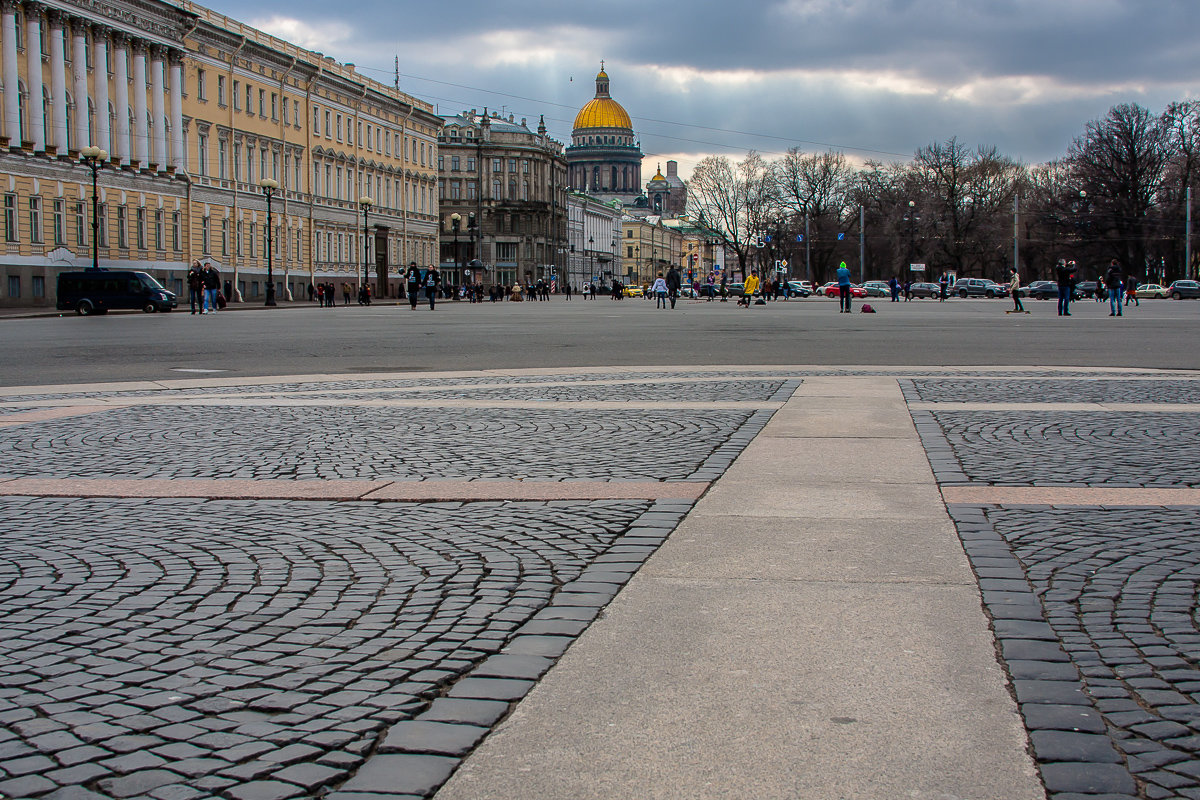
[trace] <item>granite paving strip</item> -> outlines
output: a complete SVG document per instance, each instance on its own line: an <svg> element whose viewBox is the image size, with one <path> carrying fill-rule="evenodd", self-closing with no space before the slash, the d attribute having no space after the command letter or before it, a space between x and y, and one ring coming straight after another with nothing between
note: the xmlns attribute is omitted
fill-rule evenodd
<svg viewBox="0 0 1200 800"><path fill-rule="evenodd" d="M468 502L488 500L545 500L662 499L695 500L708 488L707 482L617 481L523 481L502 479L469 481L436 480L424 481L355 481L176 479L145 479L141 480L16 478L0 480L0 496L163 498L335 500L453 502Z"/></svg>
<svg viewBox="0 0 1200 800"><path fill-rule="evenodd" d="M1164 403L1148 402L1144 403L1022 402L922 402L910 403L910 410L932 412L941 411L981 411L998 413L1011 412L1055 412L1128 413L1175 413L1179 414L1200 413L1200 405L1185 403Z"/></svg>
<svg viewBox="0 0 1200 800"><path fill-rule="evenodd" d="M0 416L0 427L6 427L27 424L50 420L83 416L122 407L114 405L102 405L80 406L76 405L22 411Z"/></svg>
<svg viewBox="0 0 1200 800"><path fill-rule="evenodd" d="M805 384L777 415L786 428L770 422L596 621L439 791L438 800L787 797L836 798L960 797L1031 800L1045 798L1015 705L1005 686L977 587L928 470L910 463L898 477L870 445L898 447L896 425L842 449L800 419L808 402L823 397L824 407L865 397L904 410L895 379L831 378ZM786 469L787 460L805 461L811 438L825 468ZM852 493L838 494L843 475L856 475ZM910 421L903 425L912 446L918 442ZM902 494L917 498L896 504Z"/></svg>
<svg viewBox="0 0 1200 800"><path fill-rule="evenodd" d="M979 505L1110 506L1200 506L1200 489L1132 488L1113 488L1098 486L1015 487L1002 486L943 486L941 492L947 504Z"/></svg>

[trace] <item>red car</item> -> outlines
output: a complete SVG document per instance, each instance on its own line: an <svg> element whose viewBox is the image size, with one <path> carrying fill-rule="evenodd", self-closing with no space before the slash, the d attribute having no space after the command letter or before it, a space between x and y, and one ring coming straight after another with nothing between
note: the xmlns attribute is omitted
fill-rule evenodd
<svg viewBox="0 0 1200 800"><path fill-rule="evenodd" d="M857 285L852 284L850 291L852 298L864 298L868 296L867 290ZM836 284L827 288L824 293L826 297L836 298L840 296L840 287Z"/></svg>

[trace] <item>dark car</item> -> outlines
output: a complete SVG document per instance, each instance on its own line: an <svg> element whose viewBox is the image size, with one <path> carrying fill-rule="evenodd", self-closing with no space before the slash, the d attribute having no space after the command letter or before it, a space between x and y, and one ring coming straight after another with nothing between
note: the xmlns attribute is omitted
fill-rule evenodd
<svg viewBox="0 0 1200 800"><path fill-rule="evenodd" d="M1098 291L1105 295L1107 294L1107 290L1096 280L1083 281L1078 282L1075 287L1077 297L1088 298L1094 298Z"/></svg>
<svg viewBox="0 0 1200 800"><path fill-rule="evenodd" d="M1193 280L1177 280L1167 287L1167 295L1172 299L1186 299L1200 298L1200 282Z"/></svg>
<svg viewBox="0 0 1200 800"><path fill-rule="evenodd" d="M940 285L936 283L924 282L911 284L910 291L913 298L936 298L940 296Z"/></svg>
<svg viewBox="0 0 1200 800"><path fill-rule="evenodd" d="M952 292L962 298L970 296L979 296L991 298L1008 296L1008 285L999 284L989 279L971 278L963 278L956 281L952 288Z"/></svg>
<svg viewBox="0 0 1200 800"><path fill-rule="evenodd" d="M1028 297L1041 300L1050 299L1056 299L1058 295L1058 290L1057 283L1053 281L1041 280L1030 283L1019 290L1022 297Z"/></svg>
<svg viewBox="0 0 1200 800"><path fill-rule="evenodd" d="M104 314L113 309L140 309L148 313L159 311L169 311L177 307L178 302L175 294L167 290L147 273L138 271L112 271L104 269L91 269L79 272L65 272L58 275L57 292L57 310L72 310L81 315Z"/></svg>

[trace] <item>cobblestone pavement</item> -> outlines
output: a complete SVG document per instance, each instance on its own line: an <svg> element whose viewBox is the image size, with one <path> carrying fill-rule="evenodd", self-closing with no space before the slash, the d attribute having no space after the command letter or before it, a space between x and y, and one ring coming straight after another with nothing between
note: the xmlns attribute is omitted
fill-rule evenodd
<svg viewBox="0 0 1200 800"><path fill-rule="evenodd" d="M1087 798L1200 798L1200 632L1196 625L1200 579L1200 508L1150 506L956 505L948 506L980 583L983 598L1050 797L1056 800ZM946 404L946 409L913 412L937 478L951 495L953 486L1071 486L1074 491L1118 485L1140 487L1195 486L1200 480L1194 461L1196 406L1200 381L1017 381L918 380L905 387L907 399ZM1037 403L1120 402L1180 403L1179 413L1101 413L950 410L955 402Z"/></svg>
<svg viewBox="0 0 1200 800"><path fill-rule="evenodd" d="M265 800L312 797L346 800L427 797L583 631L690 509L691 501L663 499L419 502L152 499L147 497L0 497L0 754L0 797L91 800L99 798ZM495 376L346 382L303 381L258 385L10 396L0 413L119 400L84 417L31 419L0 429L0 477L99 478L161 484L161 479L381 480L432 481L491 479L594 482L711 482L723 472L801 381L789 373L744 375L693 371ZM420 407L363 407L355 401L396 395L429 401ZM563 407L595 398L637 403L626 411ZM527 408L454 406L472 400L527 400ZM677 402L715 401L721 409L677 411ZM387 758L386 790L380 790L377 755Z"/></svg>

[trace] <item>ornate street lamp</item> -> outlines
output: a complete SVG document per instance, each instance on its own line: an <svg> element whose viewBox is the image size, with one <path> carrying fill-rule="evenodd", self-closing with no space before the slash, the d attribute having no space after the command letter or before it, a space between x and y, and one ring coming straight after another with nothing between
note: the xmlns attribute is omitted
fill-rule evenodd
<svg viewBox="0 0 1200 800"><path fill-rule="evenodd" d="M359 205L362 210L364 219L364 240L363 255L364 259L363 270L363 286L366 287L368 283L369 262L368 258L369 242L369 233L368 224L369 212L374 202L372 198L368 196L364 196L359 199Z"/></svg>
<svg viewBox="0 0 1200 800"><path fill-rule="evenodd" d="M267 259L267 280L265 306L270 307L276 306L275 284L273 278L273 263L272 241L273 237L272 222L272 199L275 193L281 187L278 182L272 179L267 178L262 180L258 183L266 198L267 204L267 220L266 229L267 245L266 249Z"/></svg>
<svg viewBox="0 0 1200 800"><path fill-rule="evenodd" d="M462 282L461 279L462 272L459 256L459 247L458 236L460 225L462 218L458 212L453 212L449 217L454 237L453 244L453 257L456 273L459 277L460 286ZM457 293L455 293L455 299L457 299Z"/></svg>
<svg viewBox="0 0 1200 800"><path fill-rule="evenodd" d="M919 217L916 213L915 208L915 201L910 200L908 203L908 214L903 218L907 225L909 244L909 253L908 266L905 271L906 279L911 281L911 266L916 256L915 251L915 225L919 221ZM924 274L922 280L929 279Z"/></svg>
<svg viewBox="0 0 1200 800"><path fill-rule="evenodd" d="M108 152L94 145L81 149L82 162L92 171L92 229L93 269L98 269L98 232L99 228L98 209L98 172L108 159Z"/></svg>

